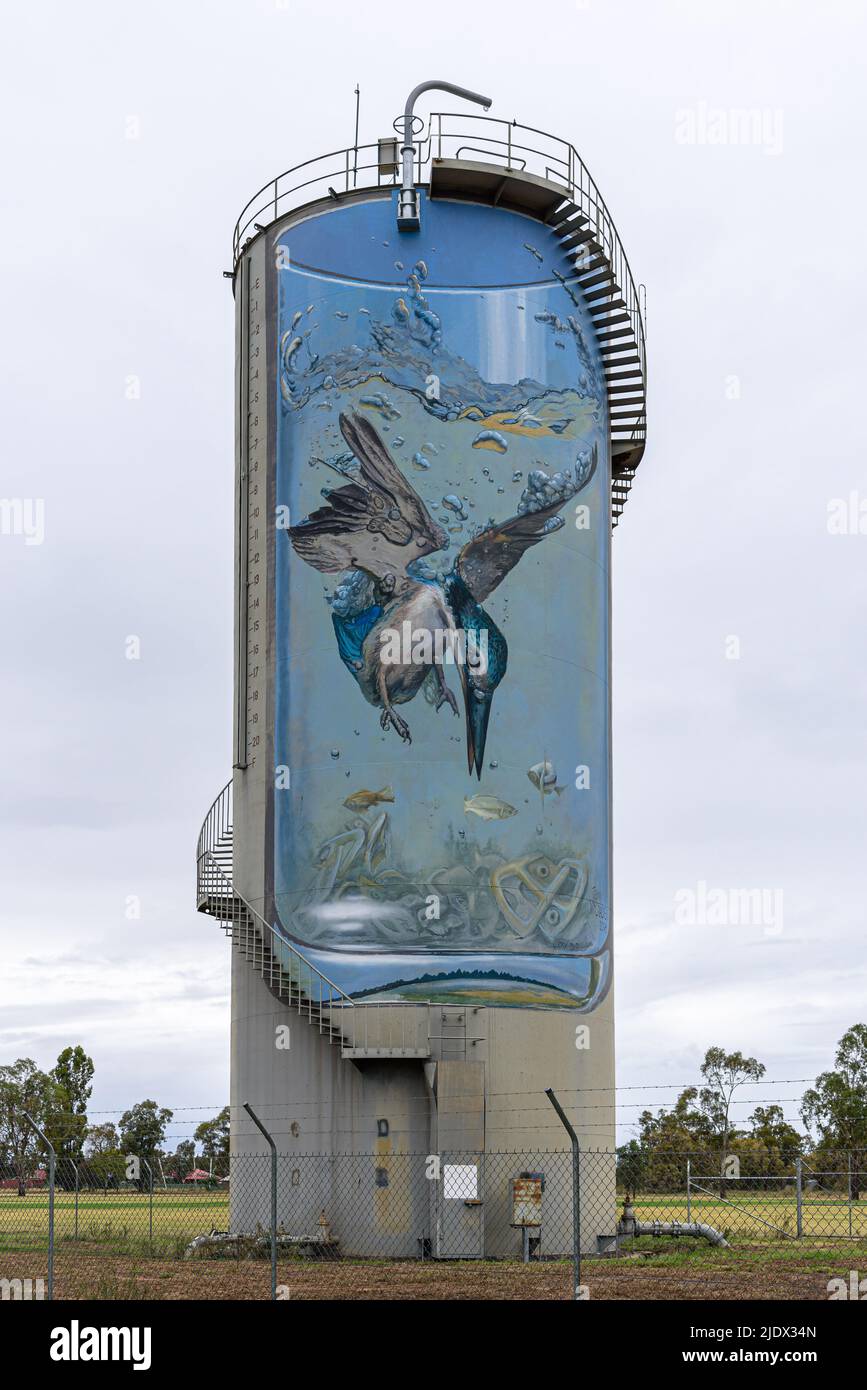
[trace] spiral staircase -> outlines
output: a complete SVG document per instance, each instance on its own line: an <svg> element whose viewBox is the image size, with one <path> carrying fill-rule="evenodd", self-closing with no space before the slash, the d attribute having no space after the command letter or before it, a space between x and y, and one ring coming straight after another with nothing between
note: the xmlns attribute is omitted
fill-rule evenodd
<svg viewBox="0 0 867 1390"><path fill-rule="evenodd" d="M429 196L483 202L533 216L553 233L571 265L571 275L563 277L564 289L586 308L593 323L602 360L608 408L612 467L611 500L612 527L616 527L643 454L646 437L646 367L643 318L637 292L617 234L601 200L592 196L565 196L559 183L518 170L506 170L489 164L461 159L450 160L433 158L430 166Z"/></svg>
<svg viewBox="0 0 867 1390"><path fill-rule="evenodd" d="M259 974L272 994L331 1044L338 1045L342 1056L354 1060L380 1060L388 1058L427 1058L430 1054L430 1020L427 1006L379 1001L356 1002L309 960L285 934L265 919L233 885L232 782L227 783L215 800L202 824L197 847L197 910L216 919L240 956Z"/></svg>

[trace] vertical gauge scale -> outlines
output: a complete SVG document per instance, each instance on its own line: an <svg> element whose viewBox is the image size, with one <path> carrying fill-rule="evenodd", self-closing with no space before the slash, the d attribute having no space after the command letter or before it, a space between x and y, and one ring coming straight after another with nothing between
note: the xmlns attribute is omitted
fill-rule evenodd
<svg viewBox="0 0 867 1390"><path fill-rule="evenodd" d="M264 658L265 606L264 602L265 482L267 455L267 435L265 427L266 388L264 366L265 290L263 276L246 261L241 264L240 291L243 317L246 321L246 331L241 336L238 382L241 431L240 466L238 476L237 519L238 576L243 597L237 608L239 627L236 644L237 669L236 677L237 701L234 760L236 768L254 768L261 747L264 688Z"/></svg>

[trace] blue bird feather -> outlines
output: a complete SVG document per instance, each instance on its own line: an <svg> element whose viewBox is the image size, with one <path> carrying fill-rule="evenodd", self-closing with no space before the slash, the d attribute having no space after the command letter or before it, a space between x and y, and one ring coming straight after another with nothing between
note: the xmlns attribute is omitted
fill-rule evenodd
<svg viewBox="0 0 867 1390"><path fill-rule="evenodd" d="M381 709L380 726L394 728L405 742L411 742L410 730L394 706L411 701L431 674L439 687L438 710L445 702L458 714L456 701L444 678L442 661L384 660L382 638L409 623L409 630L441 637L463 632L467 657L456 662L465 705L468 769L480 779L493 694L507 672L508 642L481 603L513 569L526 550L550 535L567 496L546 506L493 525L466 543L443 581L417 578L410 567L426 554L447 548L448 538L397 466L371 423L361 415L340 415L340 428L359 465L359 478L328 492L327 504L287 533L300 558L322 572L361 571L371 577L376 601L353 617L331 614L340 657L367 701ZM590 468L579 483L578 492L589 483L597 465L595 448Z"/></svg>

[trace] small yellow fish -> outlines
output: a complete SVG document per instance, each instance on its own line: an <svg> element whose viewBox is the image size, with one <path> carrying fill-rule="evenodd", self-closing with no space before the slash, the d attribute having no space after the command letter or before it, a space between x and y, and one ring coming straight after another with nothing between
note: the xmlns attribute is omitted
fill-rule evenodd
<svg viewBox="0 0 867 1390"><path fill-rule="evenodd" d="M387 786L378 791L362 789L354 793L344 800L343 805L352 810L366 810L382 802L389 802L393 803L395 799L393 790L391 786Z"/></svg>
<svg viewBox="0 0 867 1390"><path fill-rule="evenodd" d="M508 818L517 814L516 808L494 796L485 794L476 794L472 798L464 797L464 810L465 814L473 813L484 820L496 820Z"/></svg>

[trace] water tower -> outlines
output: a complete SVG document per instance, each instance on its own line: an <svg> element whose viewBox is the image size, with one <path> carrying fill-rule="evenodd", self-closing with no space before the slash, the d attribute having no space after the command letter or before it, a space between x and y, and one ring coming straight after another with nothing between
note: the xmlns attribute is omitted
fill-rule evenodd
<svg viewBox="0 0 867 1390"><path fill-rule="evenodd" d="M198 907L221 921L232 940L232 1150L250 1154L265 1145L242 1108L249 1101L275 1136L286 1181L306 1194L286 1225L314 1224L323 1207L345 1250L450 1255L509 1253L509 1222L488 1219L508 1202L508 1165L485 1166L486 1155L568 1149L568 1141L543 1092L555 1088L587 1148L614 1149L611 847L610 542L645 446L646 376L642 303L606 203L572 145L528 127L465 111L414 115L415 100L430 87L485 106L489 100L438 81L417 87L388 137L309 161L276 177L249 202L235 228L236 379L234 772L203 824L198 847ZM450 1206L446 1191L424 1195L410 1174L413 1154L478 1166L477 1201ZM354 1184L352 1232L339 1181L320 1155L376 1155ZM233 1182L233 1224L248 1227L265 1215L268 1191ZM587 1248L614 1222L612 1188L585 1205Z"/></svg>

